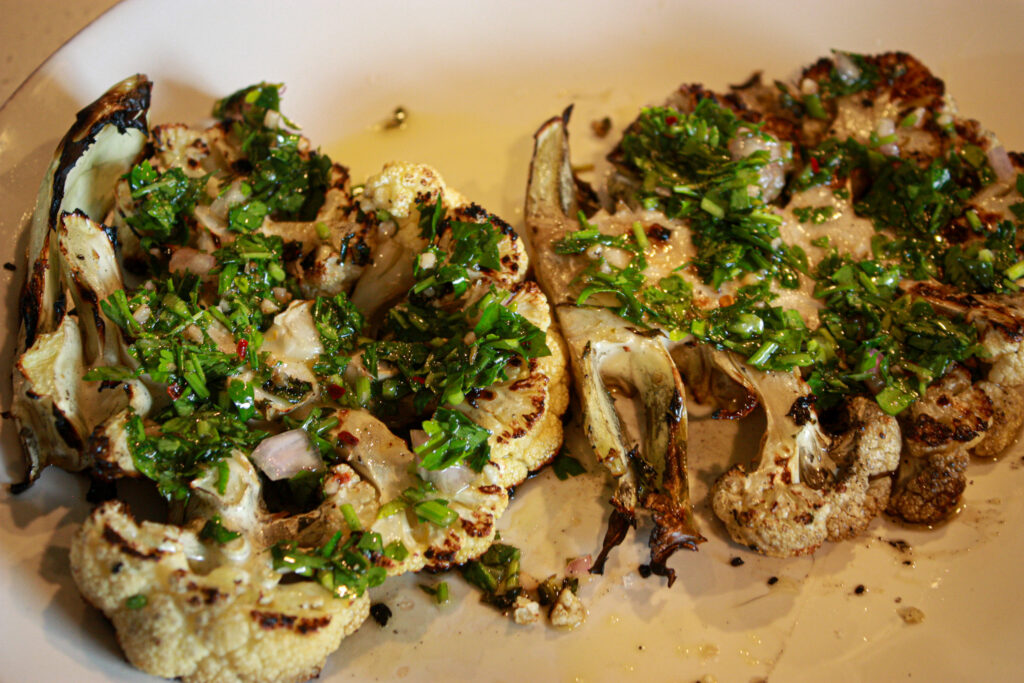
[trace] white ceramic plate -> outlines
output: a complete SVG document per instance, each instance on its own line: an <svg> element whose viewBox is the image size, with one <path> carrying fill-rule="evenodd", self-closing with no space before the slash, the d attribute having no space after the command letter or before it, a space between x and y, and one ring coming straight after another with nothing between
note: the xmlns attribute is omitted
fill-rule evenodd
<svg viewBox="0 0 1024 683"><path fill-rule="evenodd" d="M1024 149L1024 121L1021 117L1024 7L1021 3L907 2L565 2L230 2L133 0L115 8L56 53L0 111L0 231L0 261L18 263L18 272L0 271L6 329L0 367L9 367L15 331L14 304L23 275L24 225L45 165L76 110L132 71L146 72L156 83L152 121L196 121L205 117L214 98L261 79L287 82L285 111L358 179L393 157L435 164L452 185L519 225L532 131L545 119L574 102L574 154L580 163L598 158L588 123L607 114L620 126L643 104L656 102L681 81L701 81L713 89L744 80L755 68L782 77L834 47L865 52L899 49L914 53L944 79L963 111L996 131L1009 149ZM518 627L476 603L474 595L453 577L454 604L439 610L414 585L439 580L428 576L390 582L375 595L395 611L386 629L369 622L331 657L323 675L326 680L693 680L706 675L722 680L1010 680L1019 676L1018 651L1024 632L1024 598L1017 583L1024 557L1024 500L1014 494L1024 482L1018 451L993 464L975 463L959 519L935 531L910 530L879 519L861 540L822 548L812 559L766 560L730 543L703 503L708 483L731 462L752 454L758 437L756 420L742 429L695 419L690 452L698 514L709 541L696 553L680 553L671 561L681 577L673 589L634 573L644 554L646 528L615 552L604 577L592 577L581 588L591 616L575 633ZM98 613L83 605L68 574L69 539L88 511L81 479L49 470L38 484L21 496L0 493L0 680L149 681L123 661L109 626ZM548 474L522 485L504 522L504 536L524 548L526 570L540 577L560 570L565 558L599 550L609 489L598 473L562 484ZM3 420L4 482L21 476L14 424ZM374 129L399 104L411 113L409 129L391 135ZM909 626L898 614L906 606L922 610L924 622ZM9 404L11 390L4 370L3 405Z"/></svg>

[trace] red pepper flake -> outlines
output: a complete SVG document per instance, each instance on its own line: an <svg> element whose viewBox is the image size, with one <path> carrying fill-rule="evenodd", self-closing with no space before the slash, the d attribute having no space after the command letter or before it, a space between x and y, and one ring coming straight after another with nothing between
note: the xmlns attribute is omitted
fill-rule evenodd
<svg viewBox="0 0 1024 683"><path fill-rule="evenodd" d="M249 343L246 339L238 340L236 351L237 355L240 361L245 361L247 356L247 352Z"/></svg>
<svg viewBox="0 0 1024 683"><path fill-rule="evenodd" d="M327 387L327 392L331 399L335 400L339 400L346 392L346 388L342 386L335 384L329 384Z"/></svg>
<svg viewBox="0 0 1024 683"><path fill-rule="evenodd" d="M411 378L411 380L421 385L425 385L425 378L421 376L415 376Z"/></svg>
<svg viewBox="0 0 1024 683"><path fill-rule="evenodd" d="M818 173L820 169L820 165L818 159L812 156L810 159L810 165L813 173Z"/></svg>
<svg viewBox="0 0 1024 683"><path fill-rule="evenodd" d="M673 115L670 115L665 118L666 125L671 126L675 125L678 121L677 117Z"/></svg>
<svg viewBox="0 0 1024 683"><path fill-rule="evenodd" d="M346 431L342 431L338 433L338 437L339 441L345 445L349 446L353 446L359 444L359 439L354 435L350 432Z"/></svg>
<svg viewBox="0 0 1024 683"><path fill-rule="evenodd" d="M180 398L184 392L183 387L177 383L173 383L167 387L167 393L172 400L176 400Z"/></svg>

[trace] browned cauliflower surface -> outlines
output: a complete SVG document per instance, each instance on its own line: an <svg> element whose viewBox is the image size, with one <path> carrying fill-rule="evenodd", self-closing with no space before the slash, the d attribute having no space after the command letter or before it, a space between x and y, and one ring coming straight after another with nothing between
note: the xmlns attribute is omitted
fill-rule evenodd
<svg viewBox="0 0 1024 683"><path fill-rule="evenodd" d="M146 129L150 83L140 76L121 83L84 112L59 151L43 186L30 237L31 276L23 293L22 328L15 368L15 405L31 483L47 464L87 471L109 491L120 478L150 479L170 504L168 523L137 522L123 502L106 501L90 516L72 545L71 571L85 599L111 619L128 660L148 673L190 681L300 681L317 676L327 656L368 617L369 591L389 577L426 568L444 570L477 558L491 546L511 489L552 459L562 445L562 416L568 402L565 352L543 292L527 278L529 258L511 226L449 188L435 169L395 161L354 191L345 170L315 149L278 110L279 85L258 84L219 101L216 124L203 130L175 124Z"/></svg>

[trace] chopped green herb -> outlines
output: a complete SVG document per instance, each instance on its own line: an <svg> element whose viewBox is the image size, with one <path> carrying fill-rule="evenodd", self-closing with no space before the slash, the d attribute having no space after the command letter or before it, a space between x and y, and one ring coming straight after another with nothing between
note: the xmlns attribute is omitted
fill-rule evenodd
<svg viewBox="0 0 1024 683"><path fill-rule="evenodd" d="M518 548L501 543L494 543L479 559L466 563L461 570L463 577L471 584L483 591L482 601L504 610L510 608L522 591L519 580L520 552Z"/></svg>
<svg viewBox="0 0 1024 683"><path fill-rule="evenodd" d="M315 580L337 597L359 597L368 589L382 584L386 577L386 569L376 563L386 556L380 535L374 532L355 532L342 542L342 534L339 530L322 547L305 550L300 548L293 542L281 542L271 547L274 569L281 573L290 573L301 577Z"/></svg>
<svg viewBox="0 0 1024 683"><path fill-rule="evenodd" d="M248 453L268 434L261 430L251 428L234 413L210 410L204 410L181 416L156 416L159 427L155 434L148 435L141 418L134 414L129 418L126 427L128 442L134 465L139 472L156 482L159 490L167 499L184 500L189 496L188 483L200 475L209 467L228 457L235 448Z"/></svg>
<svg viewBox="0 0 1024 683"><path fill-rule="evenodd" d="M330 183L331 161L327 156L307 149L299 134L289 131L285 126L294 126L280 111L280 84L261 83L238 91L215 105L213 115L230 123L232 134L237 137L249 167L244 180L250 190L244 203L232 208L229 214L228 228L238 232L248 233L257 228L266 215L278 220L312 220L322 205Z"/></svg>
<svg viewBox="0 0 1024 683"><path fill-rule="evenodd" d="M490 449L488 443L489 431L477 425L461 413L444 408L439 408L432 419L423 422L422 427L429 439L414 450L420 458L420 466L427 470L441 470L465 462L472 470L480 472L489 460Z"/></svg>
<svg viewBox="0 0 1024 683"><path fill-rule="evenodd" d="M586 473L586 471L582 464L575 458L570 455L567 450L563 447L554 458L552 462L552 467L555 474L560 480L566 480L571 477Z"/></svg>
<svg viewBox="0 0 1024 683"><path fill-rule="evenodd" d="M126 598L125 603L126 608L133 610L143 609L148 603L148 599L146 595L140 594L135 594Z"/></svg>
<svg viewBox="0 0 1024 683"><path fill-rule="evenodd" d="M200 533L200 538L213 541L219 544L224 544L240 537L240 533L230 530L223 526L219 515L215 515L206 522Z"/></svg>
<svg viewBox="0 0 1024 683"><path fill-rule="evenodd" d="M695 265L701 278L715 288L745 273L766 271L784 287L795 288L801 260L786 245L777 243L781 218L767 207L760 194L760 170L769 163L768 151L761 150L734 160L728 144L739 135L752 136L777 145L782 144L759 130L758 124L742 120L734 112L710 99L702 99L691 114L667 107L645 108L626 132L618 150L621 169L638 178L637 200L646 208L659 208L671 218L686 218L690 220L693 241L698 253ZM606 289L638 288L639 278L632 272L621 273L627 282L606 282ZM644 265L637 263L634 270L642 272Z"/></svg>
<svg viewBox="0 0 1024 683"><path fill-rule="evenodd" d="M457 513L449 508L447 500L437 497L437 489L429 482L418 478L417 485L404 490L398 499L383 504L378 512L378 518L385 518L406 509L412 509L417 518L443 528L450 526L458 517Z"/></svg>
<svg viewBox="0 0 1024 683"><path fill-rule="evenodd" d="M172 168L158 174L147 159L132 168L126 176L134 203L134 211L124 218L133 231L142 238L144 249L163 244L186 244L188 237L188 227L182 217L192 211L203 196L207 178L188 178L180 168Z"/></svg>

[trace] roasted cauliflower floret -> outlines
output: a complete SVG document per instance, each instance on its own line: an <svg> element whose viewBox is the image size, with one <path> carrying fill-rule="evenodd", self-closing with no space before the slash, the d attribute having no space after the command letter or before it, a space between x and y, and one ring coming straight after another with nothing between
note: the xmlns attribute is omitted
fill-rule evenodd
<svg viewBox="0 0 1024 683"><path fill-rule="evenodd" d="M858 534L884 507L888 491L881 478L892 472L899 462L900 434L896 421L867 399L856 399L850 404L845 428L832 440L819 425L806 384L792 373L758 371L742 363L735 355L714 351L713 362L757 396L765 411L767 424L756 470L749 472L739 464L726 472L713 486L711 494L713 510L725 524L733 540L771 556L787 557L811 553L826 540L841 540Z"/></svg>
<svg viewBox="0 0 1024 683"><path fill-rule="evenodd" d="M929 387L922 399L911 406L903 420L904 448L889 504L888 512L910 522L934 523L946 518L956 509L966 485L966 469L970 460L970 449L982 442L993 420L994 408L991 398L980 388L972 385L969 371L959 366L954 368L937 383Z"/></svg>
<svg viewBox="0 0 1024 683"><path fill-rule="evenodd" d="M379 173L368 180L359 201L362 210L377 227L370 264L352 292L352 301L370 319L385 305L406 294L414 283L414 269L425 275L441 265L434 251L419 253L428 245L420 222L432 224L431 215L421 216L421 209L447 210L451 221L431 228L440 230L438 244L439 250L451 252L453 226L460 224L491 223L501 236L497 243L497 263L472 268L467 271L468 285L472 288L494 285L504 289L524 279L529 266L525 249L514 230L505 222L469 201L446 184L437 171L425 165L391 162ZM474 298L472 291L467 297Z"/></svg>
<svg viewBox="0 0 1024 683"><path fill-rule="evenodd" d="M212 569L203 566L203 557L222 552L205 544L194 531L175 526L135 521L121 502L108 502L96 509L77 534L71 548L72 573L85 599L106 614L116 626L119 641L130 662L144 671L166 677L177 677L189 683L235 681L301 681L317 675L329 654L367 618L369 607L368 595L337 597L311 582L282 585L267 556L257 556L237 565L227 560Z"/></svg>
<svg viewBox="0 0 1024 683"><path fill-rule="evenodd" d="M831 490L836 502L832 513L827 520L828 540L835 542L855 537L863 531L871 521L885 510L891 490L891 474L899 463L901 433L896 419L882 411L874 401L865 397L855 397L843 407L842 421L827 454L835 466Z"/></svg>

